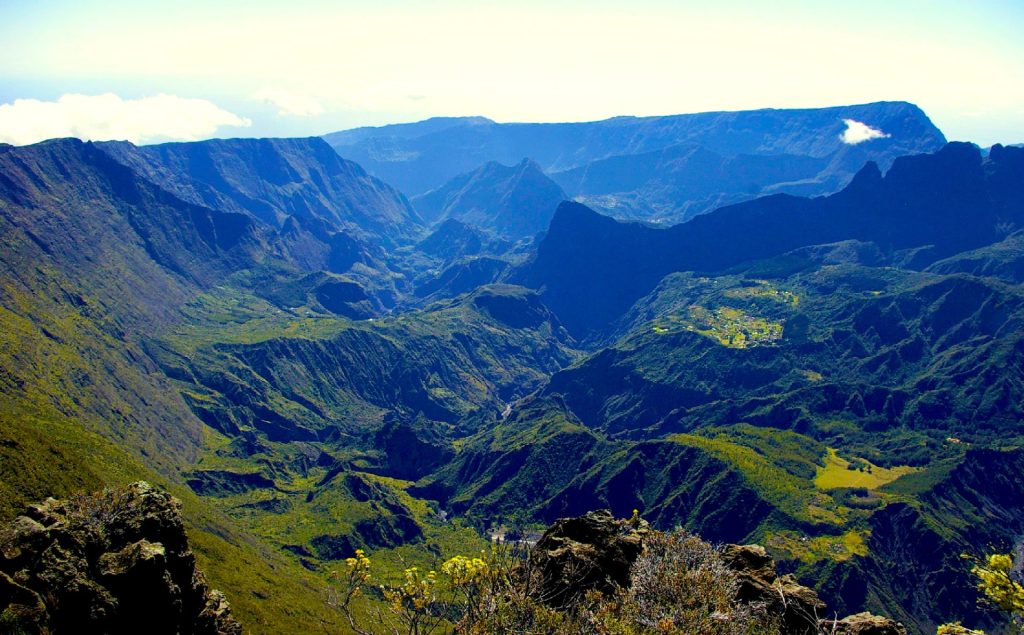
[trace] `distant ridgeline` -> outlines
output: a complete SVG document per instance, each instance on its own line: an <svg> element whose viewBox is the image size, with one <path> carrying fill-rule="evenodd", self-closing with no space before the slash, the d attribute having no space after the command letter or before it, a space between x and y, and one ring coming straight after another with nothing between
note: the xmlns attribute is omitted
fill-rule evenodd
<svg viewBox="0 0 1024 635"><path fill-rule="evenodd" d="M495 167L486 164L516 165L527 157L570 196L613 217L668 223L679 222L720 206L769 194L783 192L808 196L831 193L845 186L866 161L874 160L885 170L898 156L935 151L946 142L943 135L917 106L903 102L884 102L854 106L796 110L774 109L648 117L620 117L589 123L501 124L481 117L437 118L415 123L348 130L323 136L340 153L410 196L429 219L439 203Z"/></svg>
<svg viewBox="0 0 1024 635"><path fill-rule="evenodd" d="M758 544L841 615L867 610L897 619L917 634L958 619L968 626L997 627L1001 618L981 605L966 553L1011 550L1024 529L1024 251L1024 149L949 144L913 105L890 103L809 111L760 111L553 125L497 124L484 120L442 120L327 135L342 155L366 162L372 176L319 139L230 140L145 146L58 140L0 151L0 517L13 519L27 502L146 479L179 496L192 550L213 587L223 590L240 622L256 632L342 631L346 620L323 602L327 574L358 548L370 552L382 576L483 547L485 530L520 529L603 508L627 519L634 508L657 528L687 527L711 541ZM678 200L665 221L769 191L785 192L725 207L668 228L613 220L566 198L631 195L639 210ZM844 143L845 118L878 131L862 143ZM716 191L711 200L679 178L692 172ZM397 183L414 202L377 177Z"/></svg>

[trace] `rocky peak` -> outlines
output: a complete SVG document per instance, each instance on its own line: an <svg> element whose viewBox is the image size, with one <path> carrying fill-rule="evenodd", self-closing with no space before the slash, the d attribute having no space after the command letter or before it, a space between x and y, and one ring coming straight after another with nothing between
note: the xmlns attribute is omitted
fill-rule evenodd
<svg viewBox="0 0 1024 635"><path fill-rule="evenodd" d="M19 632L68 633L91 632L116 633L155 633L238 634L242 632L222 593L210 589L189 547L180 510L180 503L168 494L142 481L121 489L63 500L50 499L29 509L0 531L0 609L4 626Z"/></svg>

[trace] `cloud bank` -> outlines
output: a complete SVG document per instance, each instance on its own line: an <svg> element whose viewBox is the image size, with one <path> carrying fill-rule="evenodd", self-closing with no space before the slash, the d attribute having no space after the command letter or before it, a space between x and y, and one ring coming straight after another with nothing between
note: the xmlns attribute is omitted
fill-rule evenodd
<svg viewBox="0 0 1024 635"><path fill-rule="evenodd" d="M323 106L314 98L282 89L276 88L264 87L253 94L251 98L271 105L277 108L279 116L312 116L322 114L324 110Z"/></svg>
<svg viewBox="0 0 1024 635"><path fill-rule="evenodd" d="M34 99L18 99L11 103L0 105L0 142L23 145L58 137L76 137L86 140L126 140L136 143L167 140L193 141L211 136L222 126L247 127L251 125L251 121L224 110L207 100L186 98L164 94L136 99L123 99L112 92L100 95L65 94L55 101L42 101Z"/></svg>
<svg viewBox="0 0 1024 635"><path fill-rule="evenodd" d="M854 145L873 139L890 137L892 135L885 133L879 129L873 128L864 123L851 119L845 119L843 120L847 127L839 137L845 144Z"/></svg>

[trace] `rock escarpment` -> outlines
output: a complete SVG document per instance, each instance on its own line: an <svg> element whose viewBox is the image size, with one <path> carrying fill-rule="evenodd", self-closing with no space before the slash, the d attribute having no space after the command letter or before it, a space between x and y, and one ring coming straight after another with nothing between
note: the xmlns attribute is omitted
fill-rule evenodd
<svg viewBox="0 0 1024 635"><path fill-rule="evenodd" d="M141 481L122 489L33 505L0 532L0 630L7 632L74 633L241 634L242 628L233 617L224 595L209 587L189 547L177 499Z"/></svg>

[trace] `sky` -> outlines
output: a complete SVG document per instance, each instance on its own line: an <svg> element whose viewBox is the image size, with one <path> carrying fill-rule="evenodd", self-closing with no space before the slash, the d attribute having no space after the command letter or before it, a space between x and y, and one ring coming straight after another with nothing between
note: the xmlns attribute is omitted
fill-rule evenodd
<svg viewBox="0 0 1024 635"><path fill-rule="evenodd" d="M799 0L637 1L470 2L453 0L295 1L125 1L0 0L0 142L24 144L55 136L129 140L139 143L237 136L306 136L360 126L415 121L434 116L480 115L499 121L588 121L620 115L651 115L760 108L820 107L885 100L907 100L921 106L949 139L987 144L1024 142L1024 0L811 2Z"/></svg>

